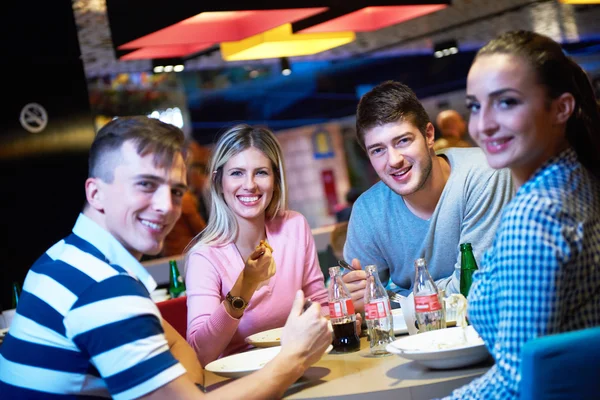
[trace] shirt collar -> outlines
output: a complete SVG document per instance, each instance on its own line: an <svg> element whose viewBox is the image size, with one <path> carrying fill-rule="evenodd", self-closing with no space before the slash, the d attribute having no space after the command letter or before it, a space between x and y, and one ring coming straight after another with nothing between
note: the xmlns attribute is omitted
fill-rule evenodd
<svg viewBox="0 0 600 400"><path fill-rule="evenodd" d="M519 190L519 192L525 192L529 191L530 187L535 187L541 179L545 179L545 177L553 175L556 176L565 175L567 172L576 168L577 162L577 155L575 151L572 147L569 147L548 160L534 172L528 181L523 184Z"/></svg>
<svg viewBox="0 0 600 400"><path fill-rule="evenodd" d="M127 270L130 275L141 281L148 291L150 293L156 289L157 284L149 273L133 255L123 247L123 245L118 241L107 231L100 226L93 220L81 213L80 213L73 229L73 233L96 247L106 258L108 263L117 265Z"/></svg>

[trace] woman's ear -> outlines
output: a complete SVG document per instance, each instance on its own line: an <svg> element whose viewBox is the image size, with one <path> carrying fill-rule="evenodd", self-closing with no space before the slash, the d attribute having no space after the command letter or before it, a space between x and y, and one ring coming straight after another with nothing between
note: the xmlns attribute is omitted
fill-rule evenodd
<svg viewBox="0 0 600 400"><path fill-rule="evenodd" d="M567 92L561 95L557 98L554 101L556 107L555 122L558 124L566 124L566 123L574 112L575 110L576 102L573 95Z"/></svg>
<svg viewBox="0 0 600 400"><path fill-rule="evenodd" d="M98 211L102 212L104 208L103 205L103 199L102 182L97 178L88 178L85 183L85 187L86 199L90 206Z"/></svg>

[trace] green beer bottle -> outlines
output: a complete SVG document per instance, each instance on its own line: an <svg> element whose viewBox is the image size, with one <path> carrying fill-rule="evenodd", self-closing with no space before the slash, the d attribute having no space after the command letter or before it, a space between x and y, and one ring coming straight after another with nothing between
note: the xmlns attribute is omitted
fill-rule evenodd
<svg viewBox="0 0 600 400"><path fill-rule="evenodd" d="M21 293L20 286L17 282L13 282L12 287L12 299L11 306L12 310L17 308L20 294Z"/></svg>
<svg viewBox="0 0 600 400"><path fill-rule="evenodd" d="M467 297L472 283L472 277L474 273L478 268L476 261L473 254L471 243L463 243L460 245L461 257L461 264L460 287L460 292L463 296Z"/></svg>
<svg viewBox="0 0 600 400"><path fill-rule="evenodd" d="M180 274L178 269L176 260L169 260L170 270L169 293L172 299L173 298L181 297L186 295L186 287L183 279Z"/></svg>

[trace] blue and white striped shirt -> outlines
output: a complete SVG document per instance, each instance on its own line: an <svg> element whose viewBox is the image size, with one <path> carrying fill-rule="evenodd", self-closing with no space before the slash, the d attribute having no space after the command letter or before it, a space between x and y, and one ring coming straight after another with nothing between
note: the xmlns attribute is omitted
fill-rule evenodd
<svg viewBox="0 0 600 400"><path fill-rule="evenodd" d="M161 315L148 294L156 287L156 283L140 263L111 235L82 213L74 226L72 235L57 243L36 261L26 276L18 307L9 331L0 349L0 394L6 399L48 399L113 397L117 399L136 398L157 389L185 373L184 369L170 353L161 324Z"/></svg>
<svg viewBox="0 0 600 400"><path fill-rule="evenodd" d="M469 296L468 315L474 327L481 336L496 362L486 374L452 393L453 399L512 399L518 397L518 388L521 377L521 349L525 343L537 337L591 327L600 325L600 182L578 162L575 150L568 149L542 166L518 191L505 210L493 245L483 258L481 267L475 275Z"/></svg>

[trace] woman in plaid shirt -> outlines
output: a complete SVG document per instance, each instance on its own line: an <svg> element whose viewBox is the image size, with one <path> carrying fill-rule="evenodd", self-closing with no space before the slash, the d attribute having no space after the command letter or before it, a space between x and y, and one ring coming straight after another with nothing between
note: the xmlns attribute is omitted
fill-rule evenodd
<svg viewBox="0 0 600 400"><path fill-rule="evenodd" d="M451 398L509 399L518 397L522 345L537 337L600 325L600 116L590 81L584 71L564 54L559 44L544 36L532 32L518 31L505 33L492 40L479 51L469 72L467 84L467 104L471 111L469 126L470 134L486 154L488 162L494 168L509 168L517 188L516 195L503 211L502 219L491 248L486 252L470 292L468 310L469 319L484 340L496 363L485 375L452 393Z"/></svg>

